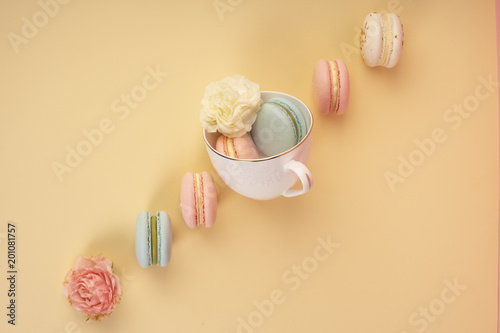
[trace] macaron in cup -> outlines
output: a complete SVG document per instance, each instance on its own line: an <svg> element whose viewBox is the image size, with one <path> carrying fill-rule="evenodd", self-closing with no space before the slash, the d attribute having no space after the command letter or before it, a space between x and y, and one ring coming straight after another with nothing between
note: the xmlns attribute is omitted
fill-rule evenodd
<svg viewBox="0 0 500 333"><path fill-rule="evenodd" d="M268 91L261 91L261 97L264 103L276 98L285 99L294 105L305 120L306 127L304 135L299 142L287 150L271 156L262 156L255 160L248 160L231 158L221 153L215 149L217 140L221 134L203 131L206 148L212 164L223 182L234 191L246 197L258 200L269 200L280 196L293 197L305 194L313 187L313 176L306 166L312 149L313 133L313 116L306 104L297 98L282 92ZM302 184L302 188L292 188L298 180ZM272 128L268 130L279 130L274 123ZM255 130L255 123L253 124L251 133Z"/></svg>
<svg viewBox="0 0 500 333"><path fill-rule="evenodd" d="M136 257L138 262L141 267L146 268L153 265L166 266L170 261L172 249L172 228L169 215L165 211L161 211L153 215L148 212L143 211L138 216L136 221L135 238L135 243Z"/></svg>
<svg viewBox="0 0 500 333"><path fill-rule="evenodd" d="M294 103L285 98L279 97L275 97L263 103L260 110L257 114L256 120L252 126L251 135L261 156L268 157L278 155L292 148L300 142L305 136L308 130L306 121L303 115Z"/></svg>
<svg viewBox="0 0 500 333"><path fill-rule="evenodd" d="M215 149L226 156L233 158L242 159L257 159L260 157L257 149L249 133L245 133L243 136L239 137L232 138L225 136L221 134L217 140Z"/></svg>

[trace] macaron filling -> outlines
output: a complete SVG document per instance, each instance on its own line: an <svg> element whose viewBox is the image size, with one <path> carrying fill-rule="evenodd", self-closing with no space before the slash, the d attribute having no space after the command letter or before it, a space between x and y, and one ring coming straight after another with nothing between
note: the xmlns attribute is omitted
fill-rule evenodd
<svg viewBox="0 0 500 333"><path fill-rule="evenodd" d="M157 241L158 237L157 220L157 216L154 215L150 217L150 221L151 239L151 249L152 261L152 265L156 265L158 262L158 246Z"/></svg>
<svg viewBox="0 0 500 333"><path fill-rule="evenodd" d="M392 21L389 15L386 14L382 16L384 24L384 33L382 34L383 42L383 51L382 55L381 64L383 66L387 66L389 62L390 58L390 54L392 53L392 43L393 39L392 26Z"/></svg>
<svg viewBox="0 0 500 333"><path fill-rule="evenodd" d="M331 83L331 88L330 109L331 112L337 112L339 108L340 100L340 72L338 68L338 65L336 61L329 61L329 67Z"/></svg>
<svg viewBox="0 0 500 333"><path fill-rule="evenodd" d="M230 157L237 158L238 158L235 148L233 139L232 138L224 137L224 149L225 155Z"/></svg>
<svg viewBox="0 0 500 333"><path fill-rule="evenodd" d="M203 179L201 175L202 174L197 173L195 174L194 175L194 187L195 199L196 221L196 226L203 225L205 225L204 202L203 185Z"/></svg>
<svg viewBox="0 0 500 333"><path fill-rule="evenodd" d="M160 212L158 212L157 215L157 254L157 264L164 266L164 264L162 265L162 264L164 260L163 258L161 249L164 248L165 244L163 244L162 229L162 224L161 222L165 220L161 218Z"/></svg>

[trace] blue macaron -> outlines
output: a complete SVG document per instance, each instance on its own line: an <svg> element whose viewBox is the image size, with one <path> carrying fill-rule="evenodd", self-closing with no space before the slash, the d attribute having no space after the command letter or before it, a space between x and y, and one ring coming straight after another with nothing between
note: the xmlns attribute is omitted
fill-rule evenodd
<svg viewBox="0 0 500 333"><path fill-rule="evenodd" d="M161 211L154 215L153 215L148 212L141 212L138 216L136 221L135 238L135 245L137 261L141 267L146 268L152 265L166 266L169 262L171 257L172 243L172 228L169 215L165 211Z"/></svg>
<svg viewBox="0 0 500 333"><path fill-rule="evenodd" d="M296 145L303 139L307 132L307 126L305 118L296 105L284 98L279 97L275 97L262 104L260 111L257 113L257 117L252 127L251 134L254 142L261 156L268 157L280 154L292 148Z"/></svg>

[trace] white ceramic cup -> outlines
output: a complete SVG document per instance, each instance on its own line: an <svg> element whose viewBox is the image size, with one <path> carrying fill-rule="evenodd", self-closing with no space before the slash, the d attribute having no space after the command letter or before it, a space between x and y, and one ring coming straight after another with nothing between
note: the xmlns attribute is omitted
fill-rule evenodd
<svg viewBox="0 0 500 333"><path fill-rule="evenodd" d="M247 197L260 200L272 199L280 196L291 197L301 195L309 191L313 184L313 179L311 173L306 166L312 147L312 136L313 118L309 109L302 101L285 93L268 91L262 91L261 96L264 102L272 98L279 97L287 99L296 105L306 120L307 132L300 142L290 149L277 155L258 159L247 160L227 157L214 149L219 133L213 133L203 132L207 150L211 161L215 169L225 184L236 192ZM298 179L302 184L302 189L292 189Z"/></svg>

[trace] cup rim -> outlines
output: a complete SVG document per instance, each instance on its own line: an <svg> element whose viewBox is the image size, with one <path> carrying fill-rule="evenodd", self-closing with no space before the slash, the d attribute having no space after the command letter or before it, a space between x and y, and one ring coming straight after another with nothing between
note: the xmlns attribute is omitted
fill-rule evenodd
<svg viewBox="0 0 500 333"><path fill-rule="evenodd" d="M206 136L208 132L203 128L203 136L206 146L210 148L212 152L222 157L230 160L248 162L258 162L270 160L278 158L291 152L305 143L309 136L311 135L314 123L314 117L311 111L307 105L302 101L296 97L293 96L286 93L274 91L261 91L261 95L270 93L271 94L279 94L294 101L297 101L303 105L308 112L311 119L311 123L306 134L301 141L291 148L279 154L273 155L272 156L255 159L245 159L230 157L218 152L215 148L210 145Z"/></svg>

